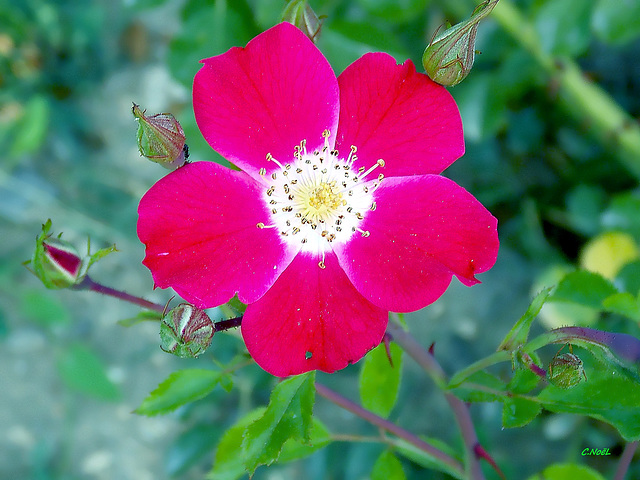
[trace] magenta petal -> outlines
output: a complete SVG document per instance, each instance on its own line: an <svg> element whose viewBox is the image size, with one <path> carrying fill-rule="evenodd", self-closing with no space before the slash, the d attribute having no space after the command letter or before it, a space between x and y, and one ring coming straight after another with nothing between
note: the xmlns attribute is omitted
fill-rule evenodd
<svg viewBox="0 0 640 480"><path fill-rule="evenodd" d="M183 298L201 308L219 305L226 302L237 293L242 302L251 303L262 296L291 261L297 252L285 246L281 241L279 232L274 229L260 229L255 225L268 219L269 213L262 199L262 188L245 173L233 171L212 162L198 162L183 166L160 180L145 194L139 205L138 236L146 246L146 256L143 262L151 271L156 285L162 288L172 287Z"/></svg>
<svg viewBox="0 0 640 480"><path fill-rule="evenodd" d="M497 221L472 195L449 179L435 175L386 178L375 193L377 209L365 217L361 228L370 232L370 237L355 236L346 244L333 247L341 266L360 293L379 307L393 311L405 312L419 309L435 301L446 289L454 274L467 286L478 282L473 275L490 269L496 261L498 249Z"/></svg>
<svg viewBox="0 0 640 480"><path fill-rule="evenodd" d="M325 259L325 270L318 267L319 259L308 255L299 254L265 295L255 303L248 306L242 321L242 334L249 352L258 364L269 373L281 377L298 374L315 369L331 372L341 369L363 357L367 352L381 342L388 320L388 313L373 305L359 294L341 269L334 254L328 253Z"/></svg>
<svg viewBox="0 0 640 480"><path fill-rule="evenodd" d="M369 168L381 157L387 165L379 171L386 176L395 176L440 173L464 153L464 142L461 118L454 100L445 88L431 81L426 75L418 73L410 60L398 66L392 56L382 53L371 53L363 56L348 67L338 78L340 89L340 121L336 148L347 153L351 145L357 146L359 159L355 165Z"/></svg>
<svg viewBox="0 0 640 480"><path fill-rule="evenodd" d="M243 48L234 47L224 54L203 60L204 65L195 77L193 88L194 113L199 127L204 137L215 150L252 176L257 177L258 170L263 167L269 172L278 168L273 162L267 162L265 158L268 152L283 164L292 160L295 146L306 138L308 148L313 149L323 145L322 133L326 128L332 132L331 145L335 140L339 109L339 97L337 80L330 65L319 50L299 29L288 23L282 23L257 36Z"/></svg>

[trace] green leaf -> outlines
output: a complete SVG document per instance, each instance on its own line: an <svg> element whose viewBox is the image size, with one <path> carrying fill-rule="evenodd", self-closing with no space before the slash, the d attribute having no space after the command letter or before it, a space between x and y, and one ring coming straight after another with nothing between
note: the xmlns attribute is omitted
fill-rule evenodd
<svg viewBox="0 0 640 480"><path fill-rule="evenodd" d="M606 210L602 213L601 221L604 228L610 231L627 232L637 239L640 238L640 215L637 214L640 210L640 195L636 192L620 194L614 198Z"/></svg>
<svg viewBox="0 0 640 480"><path fill-rule="evenodd" d="M633 0L629 1L613 0L599 0L592 15L592 26L594 31L600 38L606 42L614 44L624 44L640 36L640 2Z"/></svg>
<svg viewBox="0 0 640 480"><path fill-rule="evenodd" d="M245 462L242 447L244 432L248 426L263 416L266 410L265 406L249 412L225 432L220 441L217 448L212 469L207 478L210 480L236 480L246 475Z"/></svg>
<svg viewBox="0 0 640 480"><path fill-rule="evenodd" d="M331 442L331 435L326 426L313 417L312 422L311 436L308 444L303 444L293 439L286 441L278 459L278 463L283 463L304 458L310 455L316 451L322 448Z"/></svg>
<svg viewBox="0 0 640 480"><path fill-rule="evenodd" d="M400 462L392 452L387 450L380 455L374 464L371 475L371 480L405 480L406 476Z"/></svg>
<svg viewBox="0 0 640 480"><path fill-rule="evenodd" d="M402 439L391 439L389 440L394 446L397 453L417 464L425 468L443 472L454 478L462 480L466 477L463 471L460 471L445 463L441 460L418 448ZM450 447L439 439L421 438L422 440L455 459L459 460L460 456Z"/></svg>
<svg viewBox="0 0 640 480"><path fill-rule="evenodd" d="M637 371L626 368L613 359L598 347L585 344L583 348L588 348L591 354L580 354L579 358L582 362L588 379L568 389L560 388L553 385L547 386L537 397L542 403L544 408L550 411L560 413L572 413L589 416L606 422L614 426L627 441L632 441L640 439L640 383Z"/></svg>
<svg viewBox="0 0 640 480"><path fill-rule="evenodd" d="M522 359L523 352L521 352L515 356L516 362L514 361L515 371L513 376L506 389L512 393L521 394L526 394L535 388L540 382L540 377L532 371ZM536 354L532 354L531 362L540 367L541 363Z"/></svg>
<svg viewBox="0 0 640 480"><path fill-rule="evenodd" d="M50 104L46 97L42 95L38 95L32 97L25 107L22 116L17 123L13 135L13 143L9 151L9 156L18 156L24 154L32 153L39 150L46 138L51 112Z"/></svg>
<svg viewBox="0 0 640 480"><path fill-rule="evenodd" d="M312 413L315 396L315 388L314 384L315 372L305 374L292 377L283 381L275 387L271 395L269 404L263 416L250 425L245 431L242 446L242 450L246 469L252 476L259 465L269 465L277 460L285 442L291 438L306 443L310 443L310 436Z"/></svg>
<svg viewBox="0 0 640 480"><path fill-rule="evenodd" d="M242 445L244 433L248 426L260 418L265 414L266 408L262 407L252 411L243 417L224 433L218 445L212 469L207 478L211 480L236 480L246 475L245 462L242 449ZM331 441L331 436L327 429L319 420L313 419L310 440L308 445L304 445L292 439L285 442L281 453L278 462L282 463L303 458L324 447Z"/></svg>
<svg viewBox="0 0 640 480"><path fill-rule="evenodd" d="M617 293L610 296L603 300L602 305L605 310L609 312L625 316L636 321L640 321L640 304L637 298L629 293L625 292L623 293Z"/></svg>
<svg viewBox="0 0 640 480"><path fill-rule="evenodd" d="M518 321L506 336L498 348L498 350L515 351L519 346L524 344L527 340L532 323L539 313L542 307L549 297L552 287L548 287L540 291L533 300L525 313Z"/></svg>
<svg viewBox="0 0 640 480"><path fill-rule="evenodd" d="M555 464L546 468L541 472L531 476L526 480L573 480L577 479L584 480L606 480L601 474L589 467L584 465L572 464L567 463L565 464Z"/></svg>
<svg viewBox="0 0 640 480"><path fill-rule="evenodd" d="M614 285L608 280L596 273L585 271L576 271L568 274L563 278L557 287L550 300L555 301L570 302L598 309L602 309L602 302L611 295L618 293Z"/></svg>
<svg viewBox="0 0 640 480"><path fill-rule="evenodd" d="M115 244L108 247L99 250L93 254L90 255L86 269L90 267L95 263L103 258L109 254L117 251Z"/></svg>
<svg viewBox="0 0 640 480"><path fill-rule="evenodd" d="M391 366L384 343L379 345L367 354L361 368L359 383L360 396L362 405L369 410L384 418L388 417L397 401L402 370L402 349L394 343L390 343L391 358L395 365Z"/></svg>
<svg viewBox="0 0 640 480"><path fill-rule="evenodd" d="M136 316L120 320L116 322L123 327L130 327L139 323L146 321L161 321L162 316L159 312L153 311L140 311Z"/></svg>
<svg viewBox="0 0 640 480"><path fill-rule="evenodd" d="M101 360L95 353L85 346L80 344L74 344L62 351L57 361L57 368L60 375L65 384L70 388L79 392L104 400L112 401L118 399L121 394L117 386L110 381L106 374L104 366Z"/></svg>
<svg viewBox="0 0 640 480"><path fill-rule="evenodd" d="M56 296L52 295L47 291L39 290L28 290L22 293L20 300L20 310L22 315L27 319L35 323L39 326L50 329L71 324L71 317L67 308Z"/></svg>
<svg viewBox="0 0 640 480"><path fill-rule="evenodd" d="M463 384L450 390L464 402L489 402L501 400L506 391L506 384L496 376L484 371L478 371L468 377Z"/></svg>
<svg viewBox="0 0 640 480"><path fill-rule="evenodd" d="M195 401L204 397L210 393L218 383L220 378L220 372L212 370L196 369L187 369L175 372L171 374L153 391L149 395L135 411L136 413L148 416L168 413L187 403Z"/></svg>
<svg viewBox="0 0 640 480"><path fill-rule="evenodd" d="M468 379L470 376L495 364L512 360L511 352L503 351L499 351L475 362L452 376L448 386L450 388L454 388L458 386Z"/></svg>
<svg viewBox="0 0 640 480"><path fill-rule="evenodd" d="M542 410L540 403L529 399L517 397L504 397L503 402L502 421L503 427L508 428L521 427L531 422Z"/></svg>

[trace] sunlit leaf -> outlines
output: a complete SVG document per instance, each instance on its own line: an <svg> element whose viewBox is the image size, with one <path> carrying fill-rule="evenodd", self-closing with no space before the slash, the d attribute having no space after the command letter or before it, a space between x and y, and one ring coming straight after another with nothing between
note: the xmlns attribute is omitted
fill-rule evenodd
<svg viewBox="0 0 640 480"><path fill-rule="evenodd" d="M212 370L196 369L190 369L186 370L181 370L173 373L166 379L154 390L149 395L136 410L136 413L149 416L168 413L187 403L195 401L209 394L216 386L220 379L220 372Z"/></svg>
<svg viewBox="0 0 640 480"><path fill-rule="evenodd" d="M547 467L541 472L531 476L526 480L538 480L542 479L547 480L574 480L578 479L583 480L605 480L601 474L589 467L584 465L572 464L555 464Z"/></svg>
<svg viewBox="0 0 640 480"><path fill-rule="evenodd" d="M359 382L361 403L367 409L387 419L397 401L402 371L402 349L394 343L390 343L390 351L393 367L391 364L384 344L381 344L367 354L361 368Z"/></svg>
<svg viewBox="0 0 640 480"><path fill-rule="evenodd" d="M532 400L516 397L504 397L503 402L502 421L503 427L508 428L521 427L531 422L542 410L540 403Z"/></svg>
<svg viewBox="0 0 640 480"><path fill-rule="evenodd" d="M244 457L244 465L251 475L259 465L269 465L277 460L285 442L291 438L304 443L310 443L312 419L312 413L315 397L315 372L295 376L284 380L275 387L271 395L269 404L263 416L254 422L245 430L242 445L242 453Z"/></svg>
<svg viewBox="0 0 640 480"><path fill-rule="evenodd" d="M371 475L371 480L405 480L406 476L401 463L392 452L387 450L380 455L374 464Z"/></svg>

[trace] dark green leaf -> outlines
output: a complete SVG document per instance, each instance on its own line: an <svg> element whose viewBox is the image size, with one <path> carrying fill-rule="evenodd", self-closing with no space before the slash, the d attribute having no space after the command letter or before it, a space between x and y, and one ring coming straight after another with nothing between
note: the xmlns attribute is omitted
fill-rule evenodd
<svg viewBox="0 0 640 480"><path fill-rule="evenodd" d="M277 460L285 442L292 438L304 443L309 443L312 420L312 413L315 396L315 371L286 379L276 386L271 395L269 404L263 416L250 425L245 431L242 446L242 450L246 469L252 475L259 465L269 465Z"/></svg>
<svg viewBox="0 0 640 480"><path fill-rule="evenodd" d="M112 383L107 376L104 366L100 358L86 346L79 344L74 344L62 351L59 356L57 363L58 372L66 385L72 389L82 393L96 397L103 400L117 400L120 396L120 391L117 386Z"/></svg>
<svg viewBox="0 0 640 480"><path fill-rule="evenodd" d="M540 403L529 399L516 397L504 397L503 402L502 423L505 428L521 427L531 422L541 411L541 407Z"/></svg>
<svg viewBox="0 0 640 480"><path fill-rule="evenodd" d="M392 452L387 450L380 455L374 464L371 475L371 480L405 480L406 476L400 462Z"/></svg>
<svg viewBox="0 0 640 480"><path fill-rule="evenodd" d="M278 463L282 463L296 460L304 458L310 455L316 451L322 448L331 442L331 435L326 426L313 417L312 422L311 436L308 444L303 444L293 439L288 440L284 445L280 455L278 459Z"/></svg>
<svg viewBox="0 0 640 480"><path fill-rule="evenodd" d="M616 285L620 286L621 290L628 292L635 296L640 295L640 260L626 264L618 273L615 280Z"/></svg>
<svg viewBox="0 0 640 480"><path fill-rule="evenodd" d="M215 387L218 383L220 378L220 372L211 370L197 369L190 369L186 370L181 370L173 373L154 390L149 395L136 410L136 413L149 416L168 413L187 403L195 401L209 394Z"/></svg>
<svg viewBox="0 0 640 480"><path fill-rule="evenodd" d="M607 209L602 213L601 221L604 228L611 231L620 231L628 233L635 237L636 239L640 239L640 215L637 214L640 210L640 195L634 192L632 193L627 193L614 197Z"/></svg>
<svg viewBox="0 0 640 480"><path fill-rule="evenodd" d="M369 410L384 418L388 417L397 401L402 369L402 349L394 343L390 343L390 350L393 366L391 366L384 344L379 345L367 354L361 368L359 383L360 396L362 405Z"/></svg>
<svg viewBox="0 0 640 480"><path fill-rule="evenodd" d="M602 309L602 302L608 297L618 292L614 285L608 280L596 273L585 271L576 271L566 275L559 284L550 299L554 301L561 301L574 303L598 309Z"/></svg>
<svg viewBox="0 0 640 480"><path fill-rule="evenodd" d="M450 390L457 396L466 402L488 402L501 400L506 391L506 386L504 382L495 376L483 371L478 371L468 377L463 384Z"/></svg>

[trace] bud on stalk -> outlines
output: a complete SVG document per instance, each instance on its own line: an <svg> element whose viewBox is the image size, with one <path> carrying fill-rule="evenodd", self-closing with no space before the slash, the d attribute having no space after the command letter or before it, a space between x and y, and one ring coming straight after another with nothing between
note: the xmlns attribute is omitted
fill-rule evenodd
<svg viewBox="0 0 640 480"><path fill-rule="evenodd" d="M184 165L188 157L188 147L185 142L186 137L180 124L171 113L163 113L149 116L145 115L146 111L141 110L139 105L133 103L132 112L138 123L137 137L140 154L164 167L172 170Z"/></svg>
<svg viewBox="0 0 640 480"><path fill-rule="evenodd" d="M318 17L306 0L291 0L285 7L281 16L281 20L292 24L299 28L309 38L314 42L317 40L321 29L323 16Z"/></svg>
<svg viewBox="0 0 640 480"><path fill-rule="evenodd" d="M211 343L215 330L213 323L206 313L192 305L184 303L172 309L162 317L160 333L162 350L183 358L194 358L203 353L208 348Z"/></svg>
<svg viewBox="0 0 640 480"><path fill-rule="evenodd" d="M445 86L454 86L461 82L469 73L473 65L475 57L475 43L477 30L479 22L491 12L499 0L487 0L475 9L470 19L445 29L440 35L434 37L424 52L422 62L428 76L435 82Z"/></svg>

